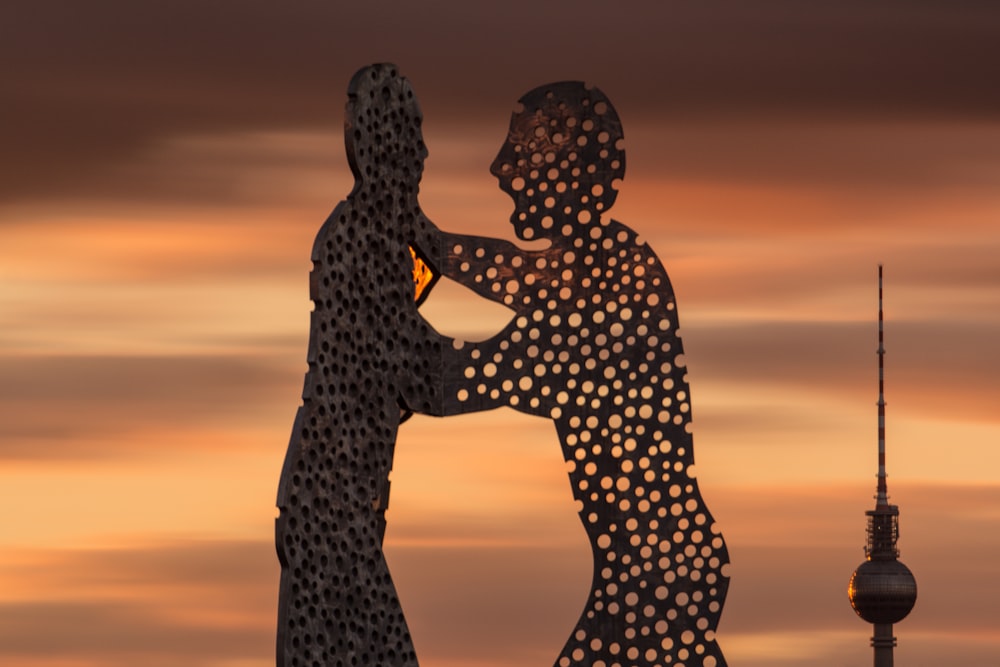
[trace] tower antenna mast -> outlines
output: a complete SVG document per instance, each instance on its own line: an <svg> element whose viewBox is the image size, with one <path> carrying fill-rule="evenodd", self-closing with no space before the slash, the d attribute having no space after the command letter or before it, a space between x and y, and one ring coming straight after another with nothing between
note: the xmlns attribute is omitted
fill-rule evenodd
<svg viewBox="0 0 1000 667"><path fill-rule="evenodd" d="M883 507L888 506L887 483L887 478L885 462L885 414L884 381L884 358L885 354L884 341L883 308L883 267L879 264L878 269L878 392L878 475L876 505Z"/></svg>
<svg viewBox="0 0 1000 667"><path fill-rule="evenodd" d="M915 604L917 592L915 579L910 571L898 558L898 506L889 504L887 490L887 476L885 462L884 342L882 264L878 268L878 476L875 508L866 512L867 522L866 560L854 572L848 585L848 594L852 607L861 618L874 626L871 642L874 655L874 667L893 667L893 649L896 645L896 639L892 634L892 625L906 617Z"/></svg>

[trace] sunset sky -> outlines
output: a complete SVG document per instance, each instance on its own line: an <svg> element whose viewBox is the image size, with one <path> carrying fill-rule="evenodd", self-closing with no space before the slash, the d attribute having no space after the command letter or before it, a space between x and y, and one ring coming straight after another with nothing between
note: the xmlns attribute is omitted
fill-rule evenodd
<svg viewBox="0 0 1000 667"><path fill-rule="evenodd" d="M278 572L272 534L277 483L306 368L309 253L318 226L353 184L341 140L347 83L356 69L373 62L394 61L412 82L424 111L428 159L420 194L424 211L444 230L510 238L511 203L488 172L518 96L537 85L566 78L593 82L612 99L623 121L629 168L611 216L636 229L662 259L676 291L691 385L698 478L730 549L732 583L717 638L732 667L868 665L870 628L849 609L845 585L863 556L865 510L873 508L876 465L876 271L885 264L889 493L901 509L901 559L915 574L920 594L915 610L897 629L897 663L907 667L1000 664L1000 53L1000 4L986 0L833 0L556 2L170 0L12 0L0 5L0 569L0 664L30 667L263 667L273 664ZM548 421L505 410L457 418L414 417L400 430L385 547L423 667L548 667L556 657L590 590L589 548L576 516L554 428ZM441 333L480 341L506 324L508 312L442 280L421 310Z"/></svg>

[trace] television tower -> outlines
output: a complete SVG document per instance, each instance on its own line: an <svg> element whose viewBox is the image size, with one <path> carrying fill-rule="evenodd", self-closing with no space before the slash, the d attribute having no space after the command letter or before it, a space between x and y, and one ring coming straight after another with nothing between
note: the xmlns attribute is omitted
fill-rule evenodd
<svg viewBox="0 0 1000 667"><path fill-rule="evenodd" d="M874 509L867 512L867 542L865 548L866 561L857 567L851 577L848 588L848 595L853 609L864 621L875 625L871 642L874 654L874 667L893 667L893 650L897 640L892 634L892 624L904 619L914 606L917 595L915 578L908 568L898 560L898 506L889 504L886 484L885 451L884 349L883 341L882 265L878 266L879 303L878 320L878 358L879 380L878 417L878 466L876 504Z"/></svg>

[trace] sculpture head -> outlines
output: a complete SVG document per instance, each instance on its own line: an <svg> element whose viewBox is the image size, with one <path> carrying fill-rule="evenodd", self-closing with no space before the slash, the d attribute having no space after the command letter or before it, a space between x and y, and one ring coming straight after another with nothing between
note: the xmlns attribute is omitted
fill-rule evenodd
<svg viewBox="0 0 1000 667"><path fill-rule="evenodd" d="M508 137L491 166L490 172L498 178L500 188L509 194L516 204L511 220L519 237L526 240L575 236L591 226L601 224L601 214L612 206L617 195L616 182L624 177L625 161L621 123L611 103L602 92L581 82L562 82L534 88L519 99L520 106L512 114Z"/></svg>
<svg viewBox="0 0 1000 667"><path fill-rule="evenodd" d="M422 173L424 161L428 154L421 132L422 114L408 79L400 75L395 65L384 63L363 68L354 75L348 89L348 100L345 118L345 142L347 155L352 171L359 182L386 178L401 178L405 183L388 183L384 185L408 186L407 181L414 183L414 195Z"/></svg>

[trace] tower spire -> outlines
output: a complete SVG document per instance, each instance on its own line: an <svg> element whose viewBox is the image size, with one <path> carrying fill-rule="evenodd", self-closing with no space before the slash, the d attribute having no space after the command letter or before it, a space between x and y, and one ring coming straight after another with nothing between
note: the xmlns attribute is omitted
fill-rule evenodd
<svg viewBox="0 0 1000 667"><path fill-rule="evenodd" d="M888 507L887 478L885 463L885 410L884 387L884 359L885 351L884 344L883 313L883 266L879 263L878 268L878 401L878 474L876 507Z"/></svg>
<svg viewBox="0 0 1000 667"><path fill-rule="evenodd" d="M882 264L878 265L879 304L878 309L878 358L879 380L878 417L878 478L875 508L866 512L867 522L866 561L855 570L848 587L848 594L852 607L861 618L875 626L871 643L874 650L874 667L893 667L893 649L897 643L892 634L892 625L905 618L914 605L916 598L916 582L910 570L898 560L897 544L899 508L888 503L885 463L884 349Z"/></svg>

